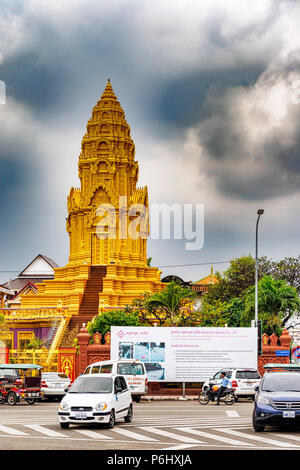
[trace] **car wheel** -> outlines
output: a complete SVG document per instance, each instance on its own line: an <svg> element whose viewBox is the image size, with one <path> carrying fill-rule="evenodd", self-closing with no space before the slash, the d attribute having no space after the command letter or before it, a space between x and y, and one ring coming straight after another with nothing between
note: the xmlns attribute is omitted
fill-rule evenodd
<svg viewBox="0 0 300 470"><path fill-rule="evenodd" d="M263 425L258 424L257 422L256 413L255 415L255 410L254 410L252 415L252 419L253 429L257 432L263 432L265 428L265 426Z"/></svg>
<svg viewBox="0 0 300 470"><path fill-rule="evenodd" d="M225 396L224 401L226 405L231 405L236 402L235 397L235 395L234 394L229 392Z"/></svg>
<svg viewBox="0 0 300 470"><path fill-rule="evenodd" d="M36 399L28 399L26 400L29 405L34 405L36 401Z"/></svg>
<svg viewBox="0 0 300 470"><path fill-rule="evenodd" d="M209 398L207 394L204 392L200 393L200 394L198 398L198 400L201 405L205 405L209 402Z"/></svg>
<svg viewBox="0 0 300 470"><path fill-rule="evenodd" d="M7 396L7 400L8 404L12 406L16 405L16 404L18 400L16 393L12 391L10 391Z"/></svg>
<svg viewBox="0 0 300 470"><path fill-rule="evenodd" d="M139 403L141 400L141 396L134 396L133 398L132 396L133 401L137 403Z"/></svg>
<svg viewBox="0 0 300 470"><path fill-rule="evenodd" d="M109 421L106 426L108 429L112 429L114 427L115 423L115 415L113 409L110 414L110 418Z"/></svg>
<svg viewBox="0 0 300 470"><path fill-rule="evenodd" d="M70 425L70 423L60 423L61 430L62 429L68 429Z"/></svg>
<svg viewBox="0 0 300 470"><path fill-rule="evenodd" d="M124 417L124 421L127 423L128 423L132 422L133 414L132 403L129 407L127 416Z"/></svg>
<svg viewBox="0 0 300 470"><path fill-rule="evenodd" d="M0 404L2 404L6 401L5 400L4 396L2 392L0 392Z"/></svg>

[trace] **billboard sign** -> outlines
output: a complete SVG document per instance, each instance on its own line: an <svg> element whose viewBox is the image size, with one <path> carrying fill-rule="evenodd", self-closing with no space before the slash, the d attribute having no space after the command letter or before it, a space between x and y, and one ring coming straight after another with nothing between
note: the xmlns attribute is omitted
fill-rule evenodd
<svg viewBox="0 0 300 470"><path fill-rule="evenodd" d="M202 382L208 379L216 372L222 368L234 368L238 367L249 368L257 368L257 328L242 328L162 327L123 327L111 326L111 359L115 360L120 358L139 359L145 364L149 382L163 381L172 382Z"/></svg>

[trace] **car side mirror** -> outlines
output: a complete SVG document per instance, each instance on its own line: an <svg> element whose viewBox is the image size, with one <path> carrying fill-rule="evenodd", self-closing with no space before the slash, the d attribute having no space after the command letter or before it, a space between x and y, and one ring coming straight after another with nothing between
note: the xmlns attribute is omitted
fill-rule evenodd
<svg viewBox="0 0 300 470"><path fill-rule="evenodd" d="M63 390L67 393L69 390L69 388L66 388Z"/></svg>
<svg viewBox="0 0 300 470"><path fill-rule="evenodd" d="M254 390L257 392L259 391L259 386L256 386Z"/></svg>

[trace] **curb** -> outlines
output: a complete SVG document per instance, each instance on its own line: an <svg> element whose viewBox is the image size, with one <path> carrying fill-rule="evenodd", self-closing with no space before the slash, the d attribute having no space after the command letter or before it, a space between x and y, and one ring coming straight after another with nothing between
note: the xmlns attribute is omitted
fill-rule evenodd
<svg viewBox="0 0 300 470"><path fill-rule="evenodd" d="M166 400L181 401L196 400L198 399L198 395L196 396L168 396L165 395L161 396L143 396L141 400L143 401L158 400Z"/></svg>

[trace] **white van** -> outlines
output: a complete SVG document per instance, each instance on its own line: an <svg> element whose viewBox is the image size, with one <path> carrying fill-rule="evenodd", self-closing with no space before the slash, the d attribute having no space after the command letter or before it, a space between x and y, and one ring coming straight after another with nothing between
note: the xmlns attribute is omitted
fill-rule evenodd
<svg viewBox="0 0 300 470"><path fill-rule="evenodd" d="M146 369L144 364L140 360L132 359L120 359L115 361L101 361L90 364L85 370L83 374L119 374L125 376L131 392L133 401L140 402L142 396L148 393L148 382Z"/></svg>

